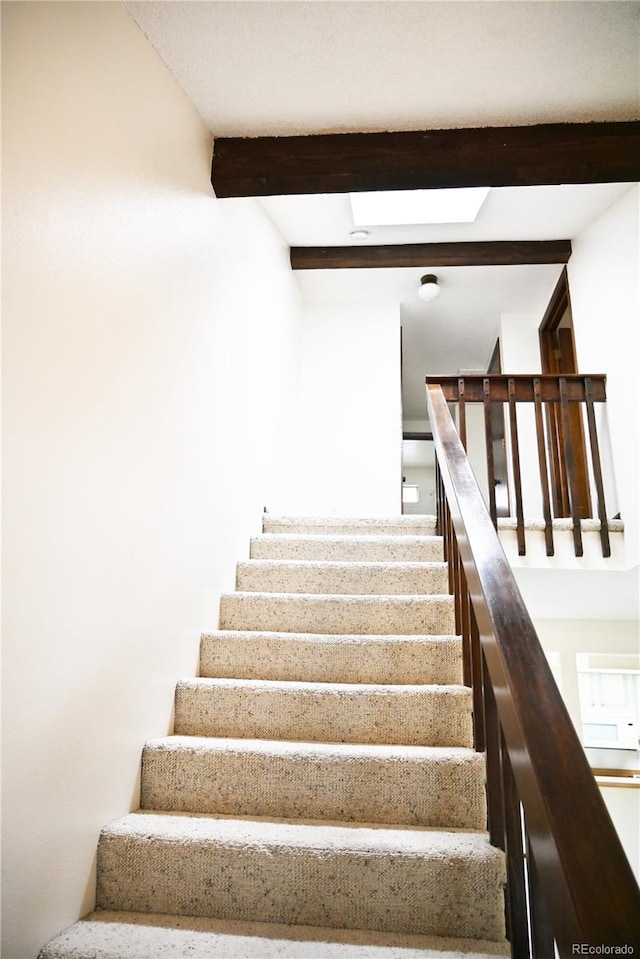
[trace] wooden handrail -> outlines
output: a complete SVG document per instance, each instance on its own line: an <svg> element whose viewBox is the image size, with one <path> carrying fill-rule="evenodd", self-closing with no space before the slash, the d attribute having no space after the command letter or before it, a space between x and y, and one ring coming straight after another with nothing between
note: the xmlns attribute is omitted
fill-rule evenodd
<svg viewBox="0 0 640 959"><path fill-rule="evenodd" d="M447 402L457 402L459 398L460 381L463 381L466 402L482 402L484 397L484 382L489 381L491 389L491 399L495 402L509 402L509 381L514 381L516 402L535 402L534 380L539 380L541 388L541 398L543 402L560 402L561 398L560 379L565 379L567 386L567 394L569 402L585 402L587 398L585 379L591 380L593 387L593 402L606 402L606 374L595 374L587 377L583 374L565 374L561 377L555 374L495 374L467 375L430 375L426 377L427 384L437 383L442 389Z"/></svg>
<svg viewBox="0 0 640 959"><path fill-rule="evenodd" d="M457 586L456 611L474 688L474 728L485 743L488 780L489 829L492 841L506 849L509 880L507 915L513 957L528 956L527 948L539 950L533 955L552 957L551 935L562 958L575 955L577 945L640 948L640 892L547 661L448 410L444 392L438 384L427 385L428 405L437 457L439 529L444 537L452 584ZM523 915L523 860L527 866L530 914ZM523 809L525 833L521 835L519 806Z"/></svg>

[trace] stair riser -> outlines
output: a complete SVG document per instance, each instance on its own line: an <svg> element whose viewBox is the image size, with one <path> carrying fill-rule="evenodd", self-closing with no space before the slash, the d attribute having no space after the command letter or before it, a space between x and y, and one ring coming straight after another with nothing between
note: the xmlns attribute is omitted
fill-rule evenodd
<svg viewBox="0 0 640 959"><path fill-rule="evenodd" d="M402 683L462 684L461 640L454 637L349 637L325 635L257 633L235 633L229 630L202 636L200 654L200 675L204 677L220 677L277 680L300 680L313 682L378 683L389 684Z"/></svg>
<svg viewBox="0 0 640 959"><path fill-rule="evenodd" d="M204 842L168 842L152 837L102 836L98 852L97 908L103 909L162 913L293 924L445 936L501 939L505 931L495 915L502 911L502 874L495 864L471 860L455 863L445 857L428 857L403 853L379 854L371 850L305 849L264 843L261 847Z"/></svg>
<svg viewBox="0 0 640 959"><path fill-rule="evenodd" d="M392 537L386 538L356 537L305 536L301 534L266 534L252 538L250 546L250 558L255 559L267 559L358 562L367 561L396 562L437 562L443 559L442 539L438 537Z"/></svg>
<svg viewBox="0 0 640 959"><path fill-rule="evenodd" d="M220 629L289 632L307 632L327 634L352 634L363 635L368 633L389 635L422 634L453 634L455 630L453 598L448 596L416 597L347 597L341 598L290 594L236 593L222 596L220 604Z"/></svg>
<svg viewBox="0 0 640 959"><path fill-rule="evenodd" d="M239 591L308 594L342 594L359 595L384 594L388 595L405 594L413 595L444 594L448 592L448 572L445 564L364 564L318 563L286 561L254 561L237 564L236 587Z"/></svg>
<svg viewBox="0 0 640 959"><path fill-rule="evenodd" d="M255 751L147 747L143 756L141 804L143 809L283 818L346 821L478 829L486 828L483 763L480 756L461 762L343 757L326 751L297 756L281 755L276 749Z"/></svg>
<svg viewBox="0 0 640 959"><path fill-rule="evenodd" d="M277 739L313 742L348 742L471 747L471 692L463 687L386 687L353 687L293 686L289 688L257 683L253 686L204 680L199 683L180 683L176 689L175 734L182 735Z"/></svg>

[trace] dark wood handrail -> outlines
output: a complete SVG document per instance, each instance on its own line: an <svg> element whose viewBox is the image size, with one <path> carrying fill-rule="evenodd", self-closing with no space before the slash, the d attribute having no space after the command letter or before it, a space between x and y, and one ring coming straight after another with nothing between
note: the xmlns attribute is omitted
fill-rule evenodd
<svg viewBox="0 0 640 959"><path fill-rule="evenodd" d="M531 918L530 943L549 942L545 915L562 958L576 955L575 945L640 948L640 892L546 658L479 489L439 384L427 385L429 414L437 456L439 525L444 538L453 583L456 587L456 612L468 649L465 655L474 687L474 721L477 748L487 748L489 825L492 842L506 848L511 886L517 887L522 870L518 864L519 804L523 807L531 911L546 914L536 922ZM524 898L513 888L507 911L514 957L525 955L523 924L529 920L515 914ZM537 956L553 956L544 946ZM507 799L514 792L516 806Z"/></svg>

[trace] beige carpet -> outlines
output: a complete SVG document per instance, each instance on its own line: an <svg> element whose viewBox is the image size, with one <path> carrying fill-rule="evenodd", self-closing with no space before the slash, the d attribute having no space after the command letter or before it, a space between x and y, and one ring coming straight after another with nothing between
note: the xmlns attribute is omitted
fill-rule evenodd
<svg viewBox="0 0 640 959"><path fill-rule="evenodd" d="M264 534L251 540L250 560L238 563L236 592L220 598L220 629L202 636L200 676L176 684L175 735L150 741L143 750L141 810L104 827L98 849L97 911L45 946L39 959L170 959L305 957L312 959L449 959L508 955L504 924L504 859L489 843L486 830L484 758L471 748L471 692L461 684L461 653L440 545L430 517L399 517L387 521L265 517Z"/></svg>

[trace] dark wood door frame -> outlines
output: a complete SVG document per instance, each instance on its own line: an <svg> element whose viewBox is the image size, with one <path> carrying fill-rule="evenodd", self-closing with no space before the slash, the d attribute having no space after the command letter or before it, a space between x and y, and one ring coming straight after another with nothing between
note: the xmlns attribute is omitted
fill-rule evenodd
<svg viewBox="0 0 640 959"><path fill-rule="evenodd" d="M567 462L573 460L575 468L576 486L580 519L592 516L590 489L584 429L580 404L572 405L569 410L569 429L565 429L559 404L547 404L547 436L551 479L553 516L558 517L571 517L570 489ZM567 271L566 267L562 272L540 325L539 332L542 372L557 375L579 373L578 368L572 322L561 325L568 313L571 320L571 306ZM571 455L567 456L567 447Z"/></svg>

